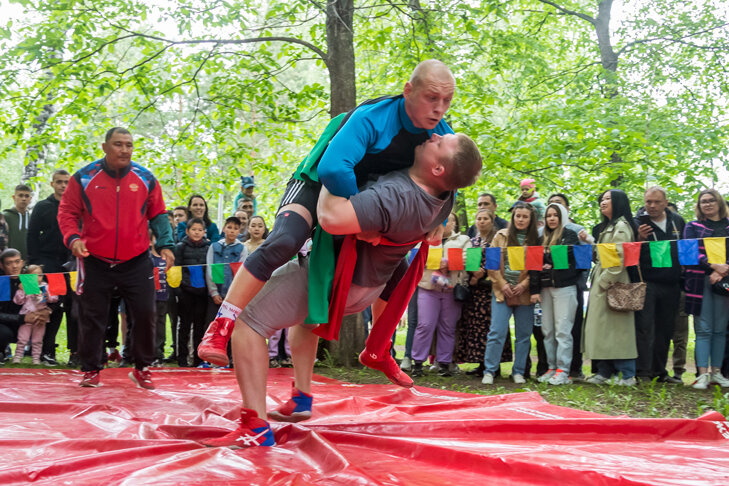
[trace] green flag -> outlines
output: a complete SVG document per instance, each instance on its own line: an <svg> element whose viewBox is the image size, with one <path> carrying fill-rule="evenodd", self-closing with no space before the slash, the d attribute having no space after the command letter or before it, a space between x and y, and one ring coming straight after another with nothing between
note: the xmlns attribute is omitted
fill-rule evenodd
<svg viewBox="0 0 729 486"><path fill-rule="evenodd" d="M225 277L224 274L224 264L217 263L219 264L211 264L211 274L213 282L217 284L224 284Z"/></svg>
<svg viewBox="0 0 729 486"><path fill-rule="evenodd" d="M479 247L475 248L468 248L466 251L466 257L465 270L473 272L474 271L478 271L481 265L481 261L482 249Z"/></svg>
<svg viewBox="0 0 729 486"><path fill-rule="evenodd" d="M21 274L19 276L21 284L26 295L31 295L40 294L40 289L37 274Z"/></svg>
<svg viewBox="0 0 729 486"><path fill-rule="evenodd" d="M653 241L649 242L649 246L653 268L665 268L672 267L672 261L670 249L670 241L666 240L662 241Z"/></svg>
<svg viewBox="0 0 729 486"><path fill-rule="evenodd" d="M550 247L552 259L553 268L557 270L569 269L568 248L566 245L555 245Z"/></svg>

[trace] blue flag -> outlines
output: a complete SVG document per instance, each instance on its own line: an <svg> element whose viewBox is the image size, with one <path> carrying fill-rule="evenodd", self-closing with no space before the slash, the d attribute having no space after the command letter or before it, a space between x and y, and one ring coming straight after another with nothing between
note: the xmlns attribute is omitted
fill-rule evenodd
<svg viewBox="0 0 729 486"><path fill-rule="evenodd" d="M485 250L485 268L488 270L500 270L501 264L501 247L486 247Z"/></svg>
<svg viewBox="0 0 729 486"><path fill-rule="evenodd" d="M204 288L206 284L204 279L202 266L190 266L188 268L190 275L190 283L192 287L197 288Z"/></svg>
<svg viewBox="0 0 729 486"><path fill-rule="evenodd" d="M679 263L682 265L699 265L699 241L696 239L691 239L687 240L677 240L678 249Z"/></svg>
<svg viewBox="0 0 729 486"><path fill-rule="evenodd" d="M575 245L573 248L576 265L576 269L591 269L592 255L593 249L592 245Z"/></svg>
<svg viewBox="0 0 729 486"><path fill-rule="evenodd" d="M9 301L11 297L10 294L10 276L0 276L0 301Z"/></svg>

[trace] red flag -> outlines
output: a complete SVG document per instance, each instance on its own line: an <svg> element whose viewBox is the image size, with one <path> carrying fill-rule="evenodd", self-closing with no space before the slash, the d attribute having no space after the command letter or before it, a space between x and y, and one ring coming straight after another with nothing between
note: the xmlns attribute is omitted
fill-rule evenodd
<svg viewBox="0 0 729 486"><path fill-rule="evenodd" d="M57 296L62 295L66 295L67 291L67 287L65 278L62 273L51 273L45 275L48 282L48 290L51 295Z"/></svg>
<svg viewBox="0 0 729 486"><path fill-rule="evenodd" d="M448 266L449 270L454 271L464 270L463 249L457 248L449 248L447 253L448 257Z"/></svg>
<svg viewBox="0 0 729 486"><path fill-rule="evenodd" d="M230 265L231 269L233 273L233 276L235 276L239 269L242 264L242 262L231 262Z"/></svg>
<svg viewBox="0 0 729 486"><path fill-rule="evenodd" d="M526 270L534 270L541 271L543 268L543 254L544 250L542 246L527 246L526 251L526 259L525 266Z"/></svg>
<svg viewBox="0 0 729 486"><path fill-rule="evenodd" d="M154 274L154 278L155 290L160 290L161 286L160 281L160 272L158 267L154 267L153 270Z"/></svg>
<svg viewBox="0 0 729 486"><path fill-rule="evenodd" d="M639 264L641 247L642 242L623 242L623 247L624 267L633 266Z"/></svg>

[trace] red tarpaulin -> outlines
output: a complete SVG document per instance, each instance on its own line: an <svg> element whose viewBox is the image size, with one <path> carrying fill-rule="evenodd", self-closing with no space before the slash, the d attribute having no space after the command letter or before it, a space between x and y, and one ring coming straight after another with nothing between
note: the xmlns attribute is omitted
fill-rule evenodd
<svg viewBox="0 0 729 486"><path fill-rule="evenodd" d="M127 377L128 369L104 369L101 388L79 388L80 373L74 370L0 369L0 485L34 482L49 484L121 484L136 485L223 484L302 485L306 484L387 485L528 485L547 484L572 485L634 484L674 485L729 485L729 426L718 413L701 419L635 419L607 416L548 404L535 392L493 396L482 396L425 388L404 389L393 385L357 385L315 376L313 418L298 424L273 423L278 446L239 450L201 447L195 440L222 435L237 425L239 396L232 371L171 369L153 371L157 391L138 390ZM289 399L291 370L270 370L268 408Z"/></svg>

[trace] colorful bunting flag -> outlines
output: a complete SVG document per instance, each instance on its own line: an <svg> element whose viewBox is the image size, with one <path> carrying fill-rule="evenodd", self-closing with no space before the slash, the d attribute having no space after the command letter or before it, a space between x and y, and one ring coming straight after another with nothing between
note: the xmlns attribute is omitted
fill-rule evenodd
<svg viewBox="0 0 729 486"><path fill-rule="evenodd" d="M447 254L448 262L448 266L449 270L453 271L457 271L464 270L463 250L459 248L449 248Z"/></svg>
<svg viewBox="0 0 729 486"><path fill-rule="evenodd" d="M532 270L541 271L543 268L543 264L544 248L541 246L528 246L526 249L526 264L525 266L527 270Z"/></svg>
<svg viewBox="0 0 729 486"><path fill-rule="evenodd" d="M20 282L26 295L37 295L41 293L37 274L21 274L19 276Z"/></svg>
<svg viewBox="0 0 729 486"><path fill-rule="evenodd" d="M233 262L229 264L233 273L233 275L234 277L237 273L242 264L242 262Z"/></svg>
<svg viewBox="0 0 729 486"><path fill-rule="evenodd" d="M482 248L467 248L466 251L466 259L465 270L473 272L479 270L481 267L481 260Z"/></svg>
<svg viewBox="0 0 729 486"><path fill-rule="evenodd" d="M157 291L161 289L160 275L160 271L158 267L154 267L153 270L154 280L155 290L158 290Z"/></svg>
<svg viewBox="0 0 729 486"><path fill-rule="evenodd" d="M173 266L167 270L166 275L168 284L171 288L175 288L179 287L181 280L181 272L182 270L180 266Z"/></svg>
<svg viewBox="0 0 729 486"><path fill-rule="evenodd" d="M726 238L718 237L713 237L711 238L704 238L704 244L705 246L709 264L727 264L726 255Z"/></svg>
<svg viewBox="0 0 729 486"><path fill-rule="evenodd" d="M0 301L10 301L10 276L0 276Z"/></svg>
<svg viewBox="0 0 729 486"><path fill-rule="evenodd" d="M592 245L575 245L573 249L577 269L590 269L591 267L593 249Z"/></svg>
<svg viewBox="0 0 729 486"><path fill-rule="evenodd" d="M214 283L219 284L224 284L225 280L224 268L224 264L210 264L211 273L211 277Z"/></svg>
<svg viewBox="0 0 729 486"><path fill-rule="evenodd" d="M203 268L199 265L194 265L188 267L190 278L190 285L194 288L205 288L205 281L203 273Z"/></svg>
<svg viewBox="0 0 729 486"><path fill-rule="evenodd" d="M555 245L550 247L550 250L552 258L552 265L555 270L569 269L568 246L564 245Z"/></svg>
<svg viewBox="0 0 729 486"><path fill-rule="evenodd" d="M622 242L623 247L623 251L624 265L627 267L631 266L638 265L640 261L641 242Z"/></svg>
<svg viewBox="0 0 729 486"><path fill-rule="evenodd" d="M621 264L620 258L617 251L616 244L614 243L601 243L597 244L599 260L603 268L619 267Z"/></svg>
<svg viewBox="0 0 729 486"><path fill-rule="evenodd" d="M680 265L699 265L699 249L698 240L694 239L688 240L677 240L679 261Z"/></svg>
<svg viewBox="0 0 729 486"><path fill-rule="evenodd" d="M66 295L67 291L67 287L65 278L64 274L60 273L45 274L48 284L48 288L49 294L56 296Z"/></svg>
<svg viewBox="0 0 729 486"><path fill-rule="evenodd" d="M437 270L440 268L441 262L443 255L443 248L434 248L430 247L428 253L426 264L426 269L433 270Z"/></svg>
<svg viewBox="0 0 729 486"><path fill-rule="evenodd" d="M518 246L516 247L507 247L507 255L509 267L511 270L518 271L525 269L525 256L524 247Z"/></svg>
<svg viewBox="0 0 729 486"><path fill-rule="evenodd" d="M69 272L70 283L71 289L75 292L73 293L77 293L78 277L78 272L76 271L71 271L73 272Z"/></svg>
<svg viewBox="0 0 729 486"><path fill-rule="evenodd" d="M487 247L485 250L485 268L488 270L500 270L501 266L501 247Z"/></svg>
<svg viewBox="0 0 729 486"><path fill-rule="evenodd" d="M666 240L654 241L649 242L649 246L651 257L652 267L657 268L668 268L672 266L672 261L670 247L670 241Z"/></svg>

